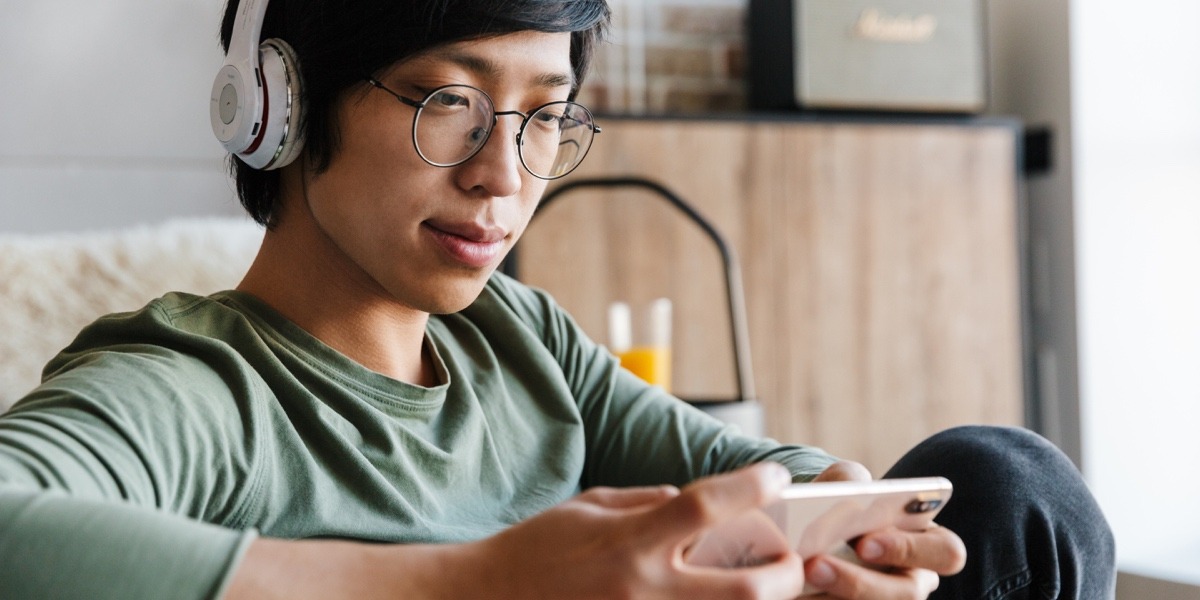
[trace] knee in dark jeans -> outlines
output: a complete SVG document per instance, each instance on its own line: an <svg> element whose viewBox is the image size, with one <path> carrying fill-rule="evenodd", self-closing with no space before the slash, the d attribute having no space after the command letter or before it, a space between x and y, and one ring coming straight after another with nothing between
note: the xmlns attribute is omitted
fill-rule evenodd
<svg viewBox="0 0 1200 600"><path fill-rule="evenodd" d="M1038 434L1022 428L971 425L956 427L942 431L925 440L902 458L885 477L942 476L952 479L972 480L986 475L990 487L1011 483L1023 486L1031 484L1030 477L1048 470L1077 474L1075 467L1059 449Z"/></svg>
<svg viewBox="0 0 1200 600"><path fill-rule="evenodd" d="M966 426L945 430L919 444L888 471L886 477L944 476L954 484L953 496L937 520L961 536L968 548L968 568L962 575L944 580L944 597L967 598L1109 598L1115 576L1115 552L1110 529L1075 465L1056 447L1038 434L1018 427Z"/></svg>

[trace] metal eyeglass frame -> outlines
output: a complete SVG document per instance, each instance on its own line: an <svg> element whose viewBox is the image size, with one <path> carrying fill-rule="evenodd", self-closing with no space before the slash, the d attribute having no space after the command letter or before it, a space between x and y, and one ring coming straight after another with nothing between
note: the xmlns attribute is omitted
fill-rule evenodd
<svg viewBox="0 0 1200 600"><path fill-rule="evenodd" d="M411 130L412 141L417 153L427 164L437 167L454 167L465 163L478 154L488 142L500 116L515 115L522 117L521 125L516 135L517 152L524 169L536 178L544 180L555 180L570 174L583 162L594 141L594 136L603 130L596 124L590 110L581 104L571 101L554 101L536 107L527 114L520 111L496 111L494 102L487 93L476 87L464 84L454 84L441 86L432 90L420 101L406 97L392 90L376 79L369 77L365 80L374 87L389 94L402 103L416 109ZM488 100L493 117L485 137L474 150L462 159L452 163L441 163L433 161L424 154L417 140L417 127L421 111L433 96L447 89L460 87L475 90ZM574 166L566 172L552 176L543 176L530 169L523 154L521 138L531 117L543 109L556 104L569 104L582 109L588 116L593 135L587 147Z"/></svg>

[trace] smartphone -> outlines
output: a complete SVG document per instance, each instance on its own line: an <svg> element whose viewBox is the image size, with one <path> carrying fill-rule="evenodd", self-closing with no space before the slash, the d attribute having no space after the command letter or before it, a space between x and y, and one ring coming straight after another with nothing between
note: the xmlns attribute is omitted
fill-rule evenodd
<svg viewBox="0 0 1200 600"><path fill-rule="evenodd" d="M831 554L853 561L858 560L847 543L864 534L890 526L916 531L930 527L933 519L949 500L952 492L951 481L940 477L863 481L848 481L793 484L784 490L780 500L760 511L755 510L721 524L702 534L685 552L685 561L692 565L735 568L756 565L772 560L791 548L804 558L820 554Z"/></svg>

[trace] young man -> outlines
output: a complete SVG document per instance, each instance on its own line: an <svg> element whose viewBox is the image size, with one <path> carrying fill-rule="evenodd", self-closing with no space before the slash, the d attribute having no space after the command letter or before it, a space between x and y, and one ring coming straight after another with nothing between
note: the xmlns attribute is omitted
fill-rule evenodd
<svg viewBox="0 0 1200 600"><path fill-rule="evenodd" d="M861 467L809 448L744 437L626 373L547 297L493 272L522 233L547 183L582 161L595 130L585 109L571 103L608 12L602 0L518 0L511 2L274 0L267 11L262 36L282 38L294 48L305 111L300 158L278 170L260 171L234 159L239 192L252 215L268 227L260 253L237 289L205 297L170 293L138 312L101 318L47 366L45 382L0 420L0 596L118 598L793 598L806 581L840 598L922 598L940 586L945 597L1004 597L1000 591L1060 590L1063 597L1096 597L1112 587L1112 540L1076 472L1050 445L1026 432L978 428L944 433L905 456L892 475L945 474L957 485L944 525L922 532L878 531L855 541L860 557L884 570L863 568L831 557L784 554L764 566L713 570L686 565L683 551L704 529L772 501L788 481L869 478ZM227 47L243 25L232 0L222 31Z"/></svg>

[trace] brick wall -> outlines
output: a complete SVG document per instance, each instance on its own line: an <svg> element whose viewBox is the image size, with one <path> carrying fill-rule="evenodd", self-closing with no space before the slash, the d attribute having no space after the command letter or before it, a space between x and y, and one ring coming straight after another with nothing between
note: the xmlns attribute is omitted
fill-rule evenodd
<svg viewBox="0 0 1200 600"><path fill-rule="evenodd" d="M743 109L745 102L744 68L746 0L610 0L614 18L607 42L601 46L591 73L580 95L581 101L597 112L639 114L649 113L730 111Z"/></svg>

